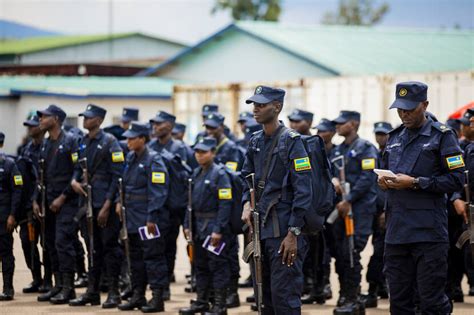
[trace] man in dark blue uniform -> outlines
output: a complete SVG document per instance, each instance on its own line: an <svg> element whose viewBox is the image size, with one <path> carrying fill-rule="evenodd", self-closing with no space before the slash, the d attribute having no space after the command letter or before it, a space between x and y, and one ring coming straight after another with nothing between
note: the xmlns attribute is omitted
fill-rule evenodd
<svg viewBox="0 0 474 315"><path fill-rule="evenodd" d="M75 164L78 159L78 151L77 142L73 135L61 129L62 124L67 114L56 105L51 105L46 109L37 112L40 119L40 128L49 133L49 137L44 140L41 148L40 159L44 160L43 167L46 187L45 218L46 229L45 244L51 263L51 267L55 280L55 286L48 292L38 297L38 301L49 301L54 304L65 304L76 297L74 287L74 276L76 260L76 255L73 242L77 235L77 225L74 220L77 209L77 196L70 186ZM32 206L36 215L40 217L40 208L36 201Z"/></svg>
<svg viewBox="0 0 474 315"><path fill-rule="evenodd" d="M222 315L227 314L226 300L227 288L231 275L228 256L230 249L227 245L232 237L229 226L229 220L233 203L232 184L223 166L214 163L215 152L217 143L214 138L206 137L195 145L196 156L199 166L194 172L192 178L193 187L192 196L192 208L193 222L189 222L189 215L185 219L184 226L186 238L194 240L194 247L197 299L191 303L191 307L180 310L180 314L192 314L199 313L213 315ZM203 246L207 237L212 246L217 246L224 242L225 244L222 252L218 255L208 252ZM214 299L213 306L209 309L210 284L214 292ZM193 235L191 235L190 224L193 224Z"/></svg>
<svg viewBox="0 0 474 315"><path fill-rule="evenodd" d="M122 134L129 128L132 122L139 120L139 109L135 108L125 107L122 112L121 121L120 125L113 125L103 128L104 132L110 133L116 137L120 144L123 150L125 155L128 151L127 144L125 139Z"/></svg>
<svg viewBox="0 0 474 315"><path fill-rule="evenodd" d="M130 253L133 295L127 303L119 305L119 310L131 310L138 308L145 312L159 312L164 311L163 290L168 284L168 275L165 251L165 239L168 234L169 226L169 210L164 206L168 196L169 186L169 175L163 160L159 154L147 148L146 144L149 140L149 131L146 125L132 122L131 128L124 133L130 150L127 156L123 182L125 197L126 220L130 247ZM145 291L148 283L152 291L152 299L147 303L145 297ZM116 211L120 213L121 204L117 203Z"/></svg>
<svg viewBox="0 0 474 315"><path fill-rule="evenodd" d="M292 111L292 112L288 117L288 118L290 122L290 128L293 129L302 135L311 135L310 129L311 129L314 114L310 112L299 109L296 109Z"/></svg>
<svg viewBox="0 0 474 315"><path fill-rule="evenodd" d="M303 284L303 263L307 250L306 240L300 235L304 222L305 209L309 209L312 195L311 184L311 165L303 143L299 134L286 128L279 122L278 117L282 109L285 91L280 89L262 86L258 86L253 96L246 100L248 104L253 103L253 111L256 121L263 125L263 131L255 133L251 139L248 147L242 172L243 177L255 173L255 182L259 183L256 196L257 210L260 215L260 237L263 259L263 314L301 314L301 292ZM248 186L244 191L243 201L244 207L242 218L247 225L251 226L252 215L249 204L250 196ZM287 155L283 160L279 154L274 154L274 149L279 141L283 141L288 146ZM266 163L269 163L267 175L263 174Z"/></svg>
<svg viewBox="0 0 474 315"><path fill-rule="evenodd" d="M106 115L106 110L93 104L89 104L84 112L78 115L84 117L83 126L88 132L79 144L79 162L76 166L71 186L78 195L85 199L87 194L82 185L84 174L82 167L87 166L88 182L92 189L93 227L93 236L94 252L89 248L89 255L93 255L94 264L89 268L87 292L76 299L69 302L70 306L82 306L87 304L96 305L100 304L99 283L103 269L106 274L102 276L106 279L109 286L107 299L101 307L106 308L115 308L120 302L120 296L118 290L118 281L122 257L118 241L120 228L119 218L115 212L114 202L117 191L118 180L121 176L123 168L124 158L123 152L117 140L111 135L104 132L100 127ZM85 213L81 208L82 223L85 224ZM87 245L90 241L89 236L86 232L85 239ZM82 205L86 204L84 199Z"/></svg>
<svg viewBox="0 0 474 315"><path fill-rule="evenodd" d="M13 254L13 231L16 225L16 218L19 209L23 184L23 180L14 160L3 153L0 153L0 257L2 266L3 286L3 291L0 295L0 301L8 301L13 300L14 295L13 280L15 265L15 258ZM0 131L0 149L3 148L5 135Z"/></svg>
<svg viewBox="0 0 474 315"><path fill-rule="evenodd" d="M327 155L330 156L332 155L332 152L335 147L335 145L332 141L333 138L336 132L336 124L332 121L328 119L324 118L322 118L318 124L314 127L312 128L317 130L317 135L319 135L323 140L325 144L325 147Z"/></svg>
<svg viewBox="0 0 474 315"><path fill-rule="evenodd" d="M218 113L218 105L214 104L206 104L202 106L202 108L201 115L203 123L204 123L207 118L208 115ZM196 145L199 141L207 136L207 134L206 130L202 130L204 131L199 132L196 137L194 142Z"/></svg>
<svg viewBox="0 0 474 315"><path fill-rule="evenodd" d="M360 125L360 113L353 111L341 111L339 116L335 120L337 133L344 138L343 142L335 148L331 158L335 170L340 170L333 181L338 195L342 195L342 190L340 182L341 176L345 175L345 179L350 185L350 192L346 191L346 195L335 205L339 215L333 226L337 252L336 261L336 267L341 288L338 306L334 311L334 315L345 314L356 314L363 310L363 305L358 299L360 288L362 267L360 261L360 254L364 249L372 232L373 217L376 211L377 186L375 173L373 171L377 164L377 149L368 141L358 137L358 129ZM347 226L345 221L350 211L352 211L354 226L354 249L351 253L349 239L346 235ZM344 162L344 174L340 168ZM353 260L353 267L351 267L351 255Z"/></svg>
<svg viewBox="0 0 474 315"><path fill-rule="evenodd" d="M172 131L172 134L173 138L182 141L184 141L184 137L186 130L186 125L181 123L175 123L175 125Z"/></svg>
<svg viewBox="0 0 474 315"><path fill-rule="evenodd" d="M246 146L248 143L245 136L246 134L246 129L249 124L253 124L255 121L253 117L253 114L247 111L246 111L239 113L239 119L237 120L237 124L239 125L241 133L243 134L243 137L235 141L237 145L238 145L244 149L246 149Z"/></svg>
<svg viewBox="0 0 474 315"><path fill-rule="evenodd" d="M390 108L396 108L403 125L391 131L383 157L382 167L391 170L396 176L380 177L378 181L380 187L386 191L386 228L384 263L384 271L390 291L390 310L392 314L415 314L414 295L414 287L418 291L421 313L426 314L448 314L452 311L450 303L444 291L446 285L448 240L446 200L446 193L453 193L462 189L464 178L464 161L456 136L450 128L425 116L425 112L428 105L427 96L428 86L420 82L403 82L396 85L396 99Z"/></svg>
<svg viewBox="0 0 474 315"><path fill-rule="evenodd" d="M373 254L370 259L367 269L366 279L369 284L368 294L364 298L365 307L368 308L377 307L378 303L378 295L384 298L388 298L386 287L385 278L383 274L383 258L384 250L385 228L384 224L385 218L384 210L385 198L385 192L379 187L377 187L377 201L376 203L377 211L374 216L372 242L373 250ZM381 121L374 124L374 132L376 141L379 147L378 150L378 163L379 165L387 142L389 133L393 128L390 123Z"/></svg>

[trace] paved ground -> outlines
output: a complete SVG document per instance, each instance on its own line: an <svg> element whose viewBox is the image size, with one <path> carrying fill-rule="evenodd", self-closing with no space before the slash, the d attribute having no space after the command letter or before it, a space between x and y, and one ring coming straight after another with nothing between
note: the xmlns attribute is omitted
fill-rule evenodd
<svg viewBox="0 0 474 315"><path fill-rule="evenodd" d="M16 271L14 280L16 292L15 300L10 302L2 302L0 305L0 314L72 314L118 313L124 314L133 312L123 312L116 309L112 310L104 310L99 307L84 307L54 306L48 303L40 303L36 302L36 294L23 294L21 290L31 279L30 273L26 266L22 253L18 235L15 235L15 241ZM189 271L189 263L186 255L184 238L180 236L178 247L178 254L176 272L177 283L173 284L171 288L172 292L172 296L171 300L165 304L166 312L161 314L177 314L179 309L188 305L190 299L194 297L194 294L188 294L183 291L186 285L185 276ZM331 279L334 295L335 297L323 306L317 305L303 306L303 315L316 314L327 315L331 314L336 302L338 288L336 276L333 274ZM456 304L454 314L463 314L470 315L474 314L474 297L466 297L466 303L462 304ZM371 309L367 310L367 314L372 315L385 314L389 314L388 309L389 306L387 300L381 300L377 309ZM243 302L241 307L229 310L228 314L255 314L250 311L249 304ZM372 251L372 249L369 245L363 253L364 266L366 266ZM239 289L241 301L251 294L251 289ZM242 278L248 277L248 267L242 262ZM463 285L464 291L467 292L467 284L464 280ZM367 291L367 284L363 283L363 291ZM80 289L76 291L81 294L86 289ZM105 301L105 294L102 294L102 301ZM133 313L137 314L142 312L135 311Z"/></svg>

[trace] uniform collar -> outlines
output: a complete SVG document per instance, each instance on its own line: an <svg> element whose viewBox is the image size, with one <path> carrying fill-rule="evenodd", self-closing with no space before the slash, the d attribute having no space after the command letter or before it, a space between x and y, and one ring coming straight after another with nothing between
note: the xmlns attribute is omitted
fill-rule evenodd
<svg viewBox="0 0 474 315"><path fill-rule="evenodd" d="M433 122L432 120L428 118L425 123L418 132L418 135L428 136L428 138L431 134L431 126ZM401 133L402 136L406 134L408 132L408 128L404 128Z"/></svg>
<svg viewBox="0 0 474 315"><path fill-rule="evenodd" d="M104 134L104 132L101 128L94 138L90 138L90 135L88 134L87 133L87 138L89 138L92 140L97 139L98 139L98 140L102 138Z"/></svg>

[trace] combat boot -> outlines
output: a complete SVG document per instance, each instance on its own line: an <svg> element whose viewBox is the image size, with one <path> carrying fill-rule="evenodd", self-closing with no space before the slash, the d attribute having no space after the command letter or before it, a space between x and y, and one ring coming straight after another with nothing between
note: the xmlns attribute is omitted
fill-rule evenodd
<svg viewBox="0 0 474 315"><path fill-rule="evenodd" d="M127 300L132 297L133 293L133 291L131 285L132 284L128 284L124 289L121 294L121 296L120 294L121 300Z"/></svg>
<svg viewBox="0 0 474 315"><path fill-rule="evenodd" d="M326 295L324 291L325 287L323 283L318 283L317 281L313 280L313 285L311 290L307 296L302 298L301 300L302 304L311 304L315 303L320 304L325 304L326 300Z"/></svg>
<svg viewBox="0 0 474 315"><path fill-rule="evenodd" d="M171 297L170 287L168 286L164 288L163 291L162 297L163 301L169 301Z"/></svg>
<svg viewBox="0 0 474 315"><path fill-rule="evenodd" d="M134 289L133 292L132 296L128 302L127 303L118 305L118 309L122 310L123 311L130 311L136 309L141 309L144 305L148 304L145 297L144 290L140 290Z"/></svg>
<svg viewBox="0 0 474 315"><path fill-rule="evenodd" d="M464 303L464 295L461 287L459 286L454 286L452 289L451 298L453 302L460 303Z"/></svg>
<svg viewBox="0 0 474 315"><path fill-rule="evenodd" d="M118 281L116 278L110 280L109 287L108 295L106 301L102 304L102 308L107 309L111 308L115 308L119 305L121 301L120 294L118 290Z"/></svg>
<svg viewBox="0 0 474 315"><path fill-rule="evenodd" d="M205 315L227 315L226 299L226 295L227 291L225 290L215 290L214 298L214 302L210 310L203 313Z"/></svg>
<svg viewBox="0 0 474 315"><path fill-rule="evenodd" d="M337 307L333 312L334 315L365 315L365 308L363 303L358 300L358 288L346 288L345 293L345 301L343 305Z"/></svg>
<svg viewBox="0 0 474 315"><path fill-rule="evenodd" d="M158 288L160 289L154 289L152 292L152 297L150 301L144 306L141 309L142 312L145 313L164 312L164 302L162 297L163 293L163 288Z"/></svg>
<svg viewBox="0 0 474 315"><path fill-rule="evenodd" d="M61 291L50 299L50 303L53 304L65 304L69 303L69 301L76 298L76 296L74 286L74 274L72 273L63 273L62 282L62 286Z"/></svg>
<svg viewBox="0 0 474 315"><path fill-rule="evenodd" d="M365 308L374 308L378 306L378 293L377 295L378 288L377 284L376 284L372 282L370 284L369 282L369 287L368 294L366 295L362 295L361 298L361 302L363 302L365 306Z"/></svg>
<svg viewBox="0 0 474 315"><path fill-rule="evenodd" d="M470 286L468 295L470 296L474 296L474 285L472 286Z"/></svg>
<svg viewBox="0 0 474 315"><path fill-rule="evenodd" d="M192 300L191 303L190 307L186 308L182 308L179 310L179 314L182 315L193 315L197 313L205 312L209 310L209 294L207 289L197 289L197 296L196 300Z"/></svg>
<svg viewBox="0 0 474 315"><path fill-rule="evenodd" d="M236 279L232 279L230 280L230 284L227 290L226 307L229 308L235 308L240 306L240 299L238 293L238 278Z"/></svg>
<svg viewBox="0 0 474 315"><path fill-rule="evenodd" d="M45 302L50 301L50 299L56 295L61 291L62 283L62 278L61 273L57 272L53 273L54 279L54 287L53 287L47 292L38 296L37 299L38 302Z"/></svg>
<svg viewBox="0 0 474 315"><path fill-rule="evenodd" d="M52 286L52 275L50 269L45 267L44 278L43 276L42 284L39 286L38 291L40 293L46 293L51 290Z"/></svg>
<svg viewBox="0 0 474 315"><path fill-rule="evenodd" d="M9 301L13 300L14 296L13 281L13 272L9 273L3 272L3 293L0 294L0 301Z"/></svg>
<svg viewBox="0 0 474 315"><path fill-rule="evenodd" d="M26 294L27 293L37 293L42 282L41 275L41 270L37 270L33 269L32 272L33 280L29 285L24 288L23 288L22 292Z"/></svg>
<svg viewBox="0 0 474 315"><path fill-rule="evenodd" d="M93 278L95 277L89 276L88 281L88 287L85 293L80 296L76 299L69 301L69 305L72 306L84 306L88 304L93 305L91 306L99 305L100 303L100 294L97 289L97 284L96 279Z"/></svg>

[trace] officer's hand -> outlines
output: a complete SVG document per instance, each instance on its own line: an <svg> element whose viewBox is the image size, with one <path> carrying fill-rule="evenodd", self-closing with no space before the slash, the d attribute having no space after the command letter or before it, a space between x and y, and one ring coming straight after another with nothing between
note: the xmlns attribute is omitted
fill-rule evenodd
<svg viewBox="0 0 474 315"><path fill-rule="evenodd" d="M382 190L388 190L389 188L389 183L393 181L393 178L388 178L383 176L379 176L377 182L379 186Z"/></svg>
<svg viewBox="0 0 474 315"><path fill-rule="evenodd" d="M78 194L84 196L88 195L87 194L81 184L74 179L71 182L71 186L74 191Z"/></svg>
<svg viewBox="0 0 474 315"><path fill-rule="evenodd" d="M338 195L342 195L342 187L340 183L339 179L334 177L333 179L332 177L332 182L335 188L336 194Z"/></svg>
<svg viewBox="0 0 474 315"><path fill-rule="evenodd" d="M184 229L184 233L185 237L188 242L192 240L192 238L191 231L188 229Z"/></svg>
<svg viewBox="0 0 474 315"><path fill-rule="evenodd" d="M282 254L282 264L285 264L289 267L291 267L297 258L297 238L292 232L288 232L287 236L284 239L281 244L279 249L278 254Z"/></svg>
<svg viewBox="0 0 474 315"><path fill-rule="evenodd" d="M458 215L463 217L466 224L469 224L468 217L466 209L467 207L466 202L460 199L456 199L455 201L454 199L453 205L455 210Z"/></svg>
<svg viewBox="0 0 474 315"><path fill-rule="evenodd" d="M253 233L252 219L252 215L250 207L250 202L246 202L243 207L243 211L242 214L241 219L244 223L248 225L250 233Z"/></svg>
<svg viewBox="0 0 474 315"><path fill-rule="evenodd" d="M147 230L150 235L155 235L157 234L156 227L155 223L149 222L147 222Z"/></svg>
<svg viewBox="0 0 474 315"><path fill-rule="evenodd" d="M212 246L217 247L219 244L222 238L222 234L213 232L211 235L211 239L210 242Z"/></svg>
<svg viewBox="0 0 474 315"><path fill-rule="evenodd" d="M13 215L9 215L7 221L6 229L8 233L14 232L13 231L16 225L16 221L14 216Z"/></svg>
<svg viewBox="0 0 474 315"><path fill-rule="evenodd" d="M344 200L336 204L336 208L340 217L343 218L349 213L351 207L351 203L350 203L347 201Z"/></svg>
<svg viewBox="0 0 474 315"><path fill-rule="evenodd" d="M64 205L66 198L66 196L62 194L55 199L54 200L50 206L50 210L54 213L58 213L63 205Z"/></svg>
<svg viewBox="0 0 474 315"><path fill-rule="evenodd" d="M115 211L119 218L120 222L124 221L123 220L122 215L122 206L120 202L118 202L115 207Z"/></svg>
<svg viewBox="0 0 474 315"><path fill-rule="evenodd" d="M42 217L40 216L42 216L40 207L36 201L33 201L33 206L32 204L33 212L36 218L40 220Z"/></svg>
<svg viewBox="0 0 474 315"><path fill-rule="evenodd" d="M106 226L110 212L111 202L110 200L106 200L103 206L99 212L97 218L97 222L99 227L104 228Z"/></svg>
<svg viewBox="0 0 474 315"><path fill-rule="evenodd" d="M391 180L391 182L390 183L387 179L387 186L392 189L400 190L407 189L411 189L413 186L413 182L414 178L408 175L404 174L397 174L396 177Z"/></svg>

